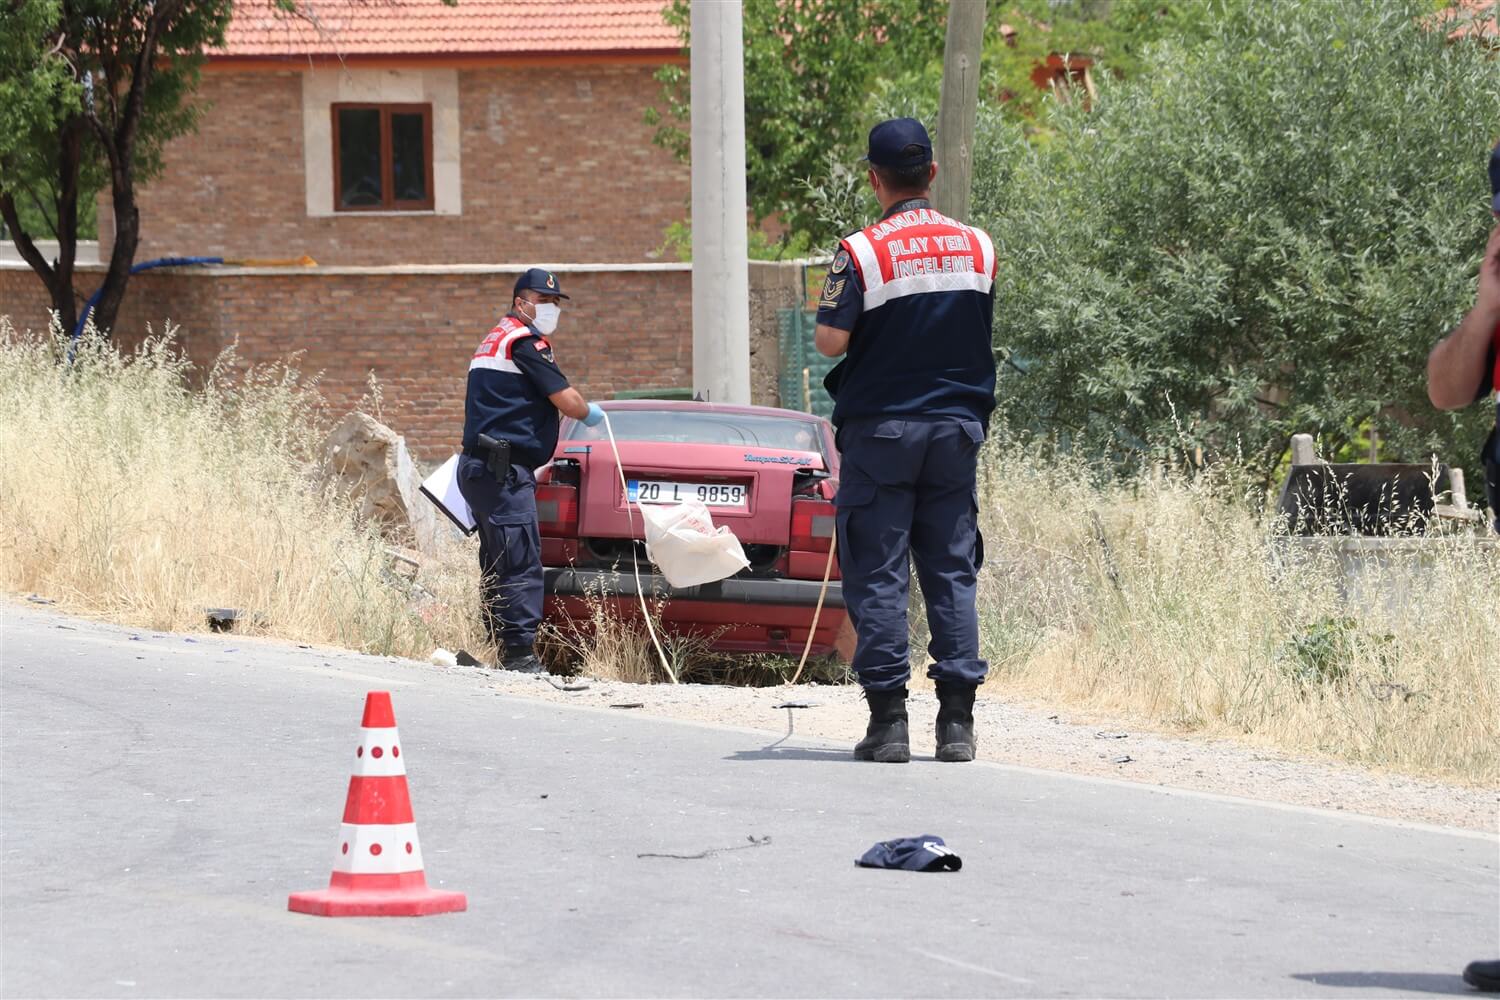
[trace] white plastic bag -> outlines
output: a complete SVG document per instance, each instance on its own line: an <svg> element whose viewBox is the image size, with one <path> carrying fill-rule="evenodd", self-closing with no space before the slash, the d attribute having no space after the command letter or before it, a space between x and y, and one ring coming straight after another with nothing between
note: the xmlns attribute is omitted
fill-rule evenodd
<svg viewBox="0 0 1500 1000"><path fill-rule="evenodd" d="M647 553L671 586L678 588L695 586L724 579L748 567L749 563L736 536L725 526L714 527L707 505L695 498L671 505L643 504L639 508L645 523Z"/></svg>

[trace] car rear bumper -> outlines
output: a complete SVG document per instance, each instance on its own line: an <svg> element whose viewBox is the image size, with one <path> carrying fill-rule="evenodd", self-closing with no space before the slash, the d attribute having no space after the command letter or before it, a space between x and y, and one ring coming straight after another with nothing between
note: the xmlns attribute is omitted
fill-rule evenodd
<svg viewBox="0 0 1500 1000"><path fill-rule="evenodd" d="M673 588L658 574L641 573L640 582L647 598L664 598L673 603L699 603L723 605L780 606L814 608L824 585L821 580L735 578L688 588ZM635 597L639 592L634 574L626 571L549 567L544 570L544 588L547 595L566 597ZM829 580L823 602L824 609L843 609L845 605L839 580Z"/></svg>

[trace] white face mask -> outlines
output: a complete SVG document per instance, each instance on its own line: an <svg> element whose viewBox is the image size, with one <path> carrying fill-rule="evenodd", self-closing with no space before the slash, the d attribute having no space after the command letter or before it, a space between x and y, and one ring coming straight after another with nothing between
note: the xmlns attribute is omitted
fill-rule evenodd
<svg viewBox="0 0 1500 1000"><path fill-rule="evenodd" d="M557 304L549 303L534 303L533 308L533 314L532 325L543 335L549 335L555 331L560 317L560 308Z"/></svg>

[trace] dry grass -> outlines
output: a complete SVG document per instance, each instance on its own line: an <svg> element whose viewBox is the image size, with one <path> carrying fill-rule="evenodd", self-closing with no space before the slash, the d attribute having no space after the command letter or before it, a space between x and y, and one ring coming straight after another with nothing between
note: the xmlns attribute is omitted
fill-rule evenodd
<svg viewBox="0 0 1500 1000"><path fill-rule="evenodd" d="M987 553L980 598L983 643L993 668L988 693L1028 696L1128 716L1169 729L1232 736L1286 749L1321 752L1358 762L1482 783L1500 779L1500 550L1459 539L1428 546L1421 556L1395 557L1390 564L1363 563L1365 593L1397 596L1349 601L1340 594L1343 575L1333 555L1295 555L1253 496L1238 498L1229 482L1160 474L1101 485L1080 468L1036 461L1018 450L991 455L981 505Z"/></svg>
<svg viewBox="0 0 1500 1000"><path fill-rule="evenodd" d="M587 620L544 624L538 638L542 657L554 670L627 683L662 683L671 680L634 606L628 618L596 593L585 597L589 613ZM760 687L787 683L795 672L800 657L780 655L735 655L716 653L711 647L719 632L676 636L662 627L663 602L649 601L647 606L667 663L680 682ZM843 683L849 680L847 665L834 658L811 658L803 675L806 682ZM620 575L628 577L629 570L621 566Z"/></svg>
<svg viewBox="0 0 1500 1000"><path fill-rule="evenodd" d="M599 594L591 594L585 599L590 613L586 621L544 624L538 639L543 658L553 667L602 679L641 684L669 681L673 675L680 679L708 655L708 637L677 636L661 631L661 602L647 602L661 646L661 656L640 621L625 618ZM663 668L662 655L672 669L670 674Z"/></svg>
<svg viewBox="0 0 1500 1000"><path fill-rule="evenodd" d="M1438 545L1424 561L1371 569L1373 586L1405 587L1401 601L1352 603L1342 599L1333 559L1288 558L1258 502L1223 482L1160 474L1100 483L1081 468L1002 449L987 456L981 502L987 552L980 597L984 650L993 667L987 692L1123 716L1171 730L1221 735L1419 773L1493 784L1500 774L1500 553L1468 544ZM246 369L225 357L213 373L195 379L161 340L131 358L87 342L70 368L58 336L20 337L0 318L0 589L51 596L67 608L149 628L202 630L206 606L231 606L264 616L250 631L378 653L425 657L437 646L489 654L478 629L477 576L472 542L456 539L409 581L372 527L360 523L351 504L321 486L316 463L326 424L314 383L289 369ZM616 619L598 602L594 622L548 635L554 658L595 677L660 682L662 671L640 625ZM682 679L745 684L779 683L789 677L796 658L709 656L702 639L679 639L667 649ZM914 614L914 651L925 647L925 624ZM813 675L839 681L843 670L820 663Z"/></svg>
<svg viewBox="0 0 1500 1000"><path fill-rule="evenodd" d="M0 589L46 595L68 608L146 628L202 630L205 607L234 607L260 616L247 630L376 653L426 656L436 644L461 645L469 638L467 602L477 601L466 581L437 564L413 587L394 568L378 533L357 521L351 504L317 485L316 461L323 428L315 385L289 368L243 369L229 355L190 388L188 365L170 352L168 338L156 339L130 358L85 339L71 367L64 363L66 341L56 334L21 337L0 319Z"/></svg>

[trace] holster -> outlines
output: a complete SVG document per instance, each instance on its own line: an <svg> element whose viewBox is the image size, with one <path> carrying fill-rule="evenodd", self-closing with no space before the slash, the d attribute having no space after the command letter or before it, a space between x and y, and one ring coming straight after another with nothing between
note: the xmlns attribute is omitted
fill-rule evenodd
<svg viewBox="0 0 1500 1000"><path fill-rule="evenodd" d="M497 439L485 434L479 434L478 443L485 456L486 466L499 483L505 483L510 469L510 442L503 440Z"/></svg>

